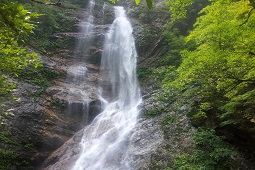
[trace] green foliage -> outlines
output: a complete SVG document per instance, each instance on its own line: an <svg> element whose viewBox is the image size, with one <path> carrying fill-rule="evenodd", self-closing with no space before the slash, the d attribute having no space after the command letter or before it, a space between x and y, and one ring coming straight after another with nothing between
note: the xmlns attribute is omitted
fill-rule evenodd
<svg viewBox="0 0 255 170"><path fill-rule="evenodd" d="M0 12L0 16L1 16L0 20L2 24L1 25L1 36L3 37L1 45L7 45L5 44L11 45L12 43L9 38L12 37L14 41L15 40L20 44L24 43L24 38L28 37L32 31L34 25L30 23L31 18L37 17L39 15L35 13L30 13L29 11L24 9L24 7L20 4L16 2L11 2L7 0L3 0L1 3Z"/></svg>
<svg viewBox="0 0 255 170"><path fill-rule="evenodd" d="M254 108L255 62L253 53L255 45L254 28L255 15L251 14L246 24L240 26L246 19L251 7L248 1L228 1L218 0L203 9L200 16L197 21L194 29L187 38L187 41L191 41L196 42L197 46L196 50L186 50L181 53L183 61L176 71L178 77L173 81L168 81L167 76L164 82L164 87L171 91L171 89L177 90L181 92L189 89L189 98L196 96L200 98L198 110L191 116L195 119L206 120L208 118L208 111L220 120L221 125L251 123L254 119Z"/></svg>
<svg viewBox="0 0 255 170"><path fill-rule="evenodd" d="M172 31L165 31L165 35L167 39L168 45L170 50L169 51L166 55L166 56L161 59L160 64L160 65L165 66L174 66L178 67L182 61L179 52L185 48L185 40L183 36L179 36L177 35Z"/></svg>
<svg viewBox="0 0 255 170"><path fill-rule="evenodd" d="M167 138L170 136L167 136L169 129L170 127L171 129L171 124L173 124L176 119L176 117L172 115L166 115L161 123L162 125L163 132L165 133L165 138Z"/></svg>
<svg viewBox="0 0 255 170"><path fill-rule="evenodd" d="M29 144L24 145L24 147L30 149L32 149L36 146L32 143L27 143Z"/></svg>
<svg viewBox="0 0 255 170"><path fill-rule="evenodd" d="M146 0L147 5L150 10L153 6L153 1L151 0Z"/></svg>
<svg viewBox="0 0 255 170"><path fill-rule="evenodd" d="M147 118L149 118L157 116L167 111L167 108L165 107L156 107L156 105L153 109L147 110L144 112L144 116Z"/></svg>
<svg viewBox="0 0 255 170"><path fill-rule="evenodd" d="M185 36L181 35L180 31L179 30L176 26L172 26L172 27L166 30L165 30L164 34L166 38L166 40L168 44L169 50L167 54L159 61L159 65L164 66L171 66L178 67L181 63L182 62L181 51L185 50L191 50L194 48L194 44L193 42L185 43Z"/></svg>
<svg viewBox="0 0 255 170"><path fill-rule="evenodd" d="M135 3L138 5L140 2L140 0L135 0Z"/></svg>
<svg viewBox="0 0 255 170"><path fill-rule="evenodd" d="M24 81L28 83L40 86L40 88L36 93L35 95L37 96L41 94L50 84L49 80L50 81L58 77L59 75L59 73L52 69L42 66L40 66L36 68L30 65L31 66L27 66L23 71L22 69L19 73L20 76L18 77L20 78Z"/></svg>
<svg viewBox="0 0 255 170"><path fill-rule="evenodd" d="M62 9L55 6L46 6L41 4L33 3L28 3L24 6L32 11L42 14L39 18L34 21L38 23L38 24L35 30L34 31L36 36L32 37L31 36L31 40L36 47L43 50L44 51L54 50L57 48L66 48L74 44L69 38L49 38L52 36L56 33L63 32L70 32L71 27L75 24L75 19L76 21L75 15L77 14L75 8L79 7L79 5L74 5L67 1L62 2L66 6L70 6L71 8Z"/></svg>
<svg viewBox="0 0 255 170"><path fill-rule="evenodd" d="M11 164L12 165L17 165L21 163L18 160L18 153L11 151L9 148L13 146L20 146L20 143L17 141L11 138L12 134L8 132L0 132L0 145L6 147L1 147L0 152L0 168L1 170L10 169Z"/></svg>
<svg viewBox="0 0 255 170"><path fill-rule="evenodd" d="M6 170L11 169L12 166L16 166L22 169L21 167L25 168L26 169L35 169L33 168L28 166L28 161L20 159L20 155L19 153L20 149L26 149L26 150L30 149L30 150L34 149L34 144L32 143L28 143L23 146L21 142L14 138L13 137L14 135L8 131L4 131L0 132L0 147L1 145L0 153L0 170ZM33 158L30 159L31 161L36 158L31 157Z"/></svg>
<svg viewBox="0 0 255 170"><path fill-rule="evenodd" d="M191 0L194 2L189 6L185 7L185 9L187 12L186 17L177 19L175 18L171 15L170 20L168 23L168 27L174 30L172 31L176 33L178 30L178 34L176 35L180 35L187 36L190 30L191 30L194 28L193 26L196 21L199 15L199 12L205 7L210 4L210 0Z"/></svg>
<svg viewBox="0 0 255 170"><path fill-rule="evenodd" d="M3 170L10 169L11 166L17 164L17 161L16 161L18 154L10 151L5 151L7 150L0 149L0 169Z"/></svg>
<svg viewBox="0 0 255 170"><path fill-rule="evenodd" d="M138 68L137 71L137 76L140 81L146 80L146 79L150 77L151 74L153 74L153 69L149 68Z"/></svg>
<svg viewBox="0 0 255 170"><path fill-rule="evenodd" d="M153 30L150 26L150 25L147 26L145 26L145 28L143 30L143 37L139 39L138 40L137 44L141 49L145 49L143 48L147 46L145 45L148 45L148 40L149 42L155 40L156 36L157 38L159 34L158 30ZM146 23L147 23L148 25L150 21L147 20L149 20L146 13L141 13L139 16L140 20L141 20ZM141 52L143 52L142 50Z"/></svg>
<svg viewBox="0 0 255 170"><path fill-rule="evenodd" d="M153 5L153 0L146 0L147 5L149 9L151 9ZM133 1L137 4L136 5L140 4L141 0L135 0ZM115 3L116 3L116 0L109 0L110 2Z"/></svg>
<svg viewBox="0 0 255 170"><path fill-rule="evenodd" d="M52 101L51 99L50 105L53 106L58 107L63 109L67 107L68 105L67 101L59 99L53 99Z"/></svg>
<svg viewBox="0 0 255 170"><path fill-rule="evenodd" d="M138 67L137 74L138 78L142 84L143 83L144 83L148 85L151 85L152 88L158 88L162 86L162 83L161 83L167 73L165 68L164 67L160 68L150 68L140 67L139 69Z"/></svg>
<svg viewBox="0 0 255 170"><path fill-rule="evenodd" d="M17 145L17 146L21 144L16 141L10 138L11 134L7 132L0 132L0 143L10 144L13 145Z"/></svg>
<svg viewBox="0 0 255 170"><path fill-rule="evenodd" d="M171 115L166 115L168 116L165 116L162 122L163 126L168 126L172 124L175 120L175 117Z"/></svg>
<svg viewBox="0 0 255 170"><path fill-rule="evenodd" d="M186 16L187 12L186 7L190 6L193 2L193 0L169 0L167 1L167 5L168 5L171 12L171 22L174 22L179 19L187 17Z"/></svg>
<svg viewBox="0 0 255 170"><path fill-rule="evenodd" d="M22 69L29 64L36 65L39 63L38 59L35 53L29 53L24 46L27 44L27 39L30 34L33 33L33 29L34 25L31 21L31 19L36 17L39 15L35 13L30 13L29 11L25 10L21 4L15 2L11 2L7 0L3 0L5 1L1 1L0 10L0 40L1 38L0 48L0 102L4 101L10 95L10 91L15 87L12 83L9 78L11 76L17 76L17 72Z"/></svg>
<svg viewBox="0 0 255 170"><path fill-rule="evenodd" d="M7 170L12 169L12 168L17 166L18 167L23 167L21 168L22 170L25 166L25 169L35 169L32 167L28 166L28 162L24 160L23 161L19 159L19 154L17 152L9 151L11 150L0 149L0 170Z"/></svg>
<svg viewBox="0 0 255 170"><path fill-rule="evenodd" d="M183 170L200 170L204 169L209 170L225 170L233 168L231 164L234 160L231 159L234 157L238 157L238 155L222 137L215 135L215 131L213 130L207 130L200 128L199 128L195 135L195 147L193 153L188 153L177 155L176 159L175 160L174 169Z"/></svg>

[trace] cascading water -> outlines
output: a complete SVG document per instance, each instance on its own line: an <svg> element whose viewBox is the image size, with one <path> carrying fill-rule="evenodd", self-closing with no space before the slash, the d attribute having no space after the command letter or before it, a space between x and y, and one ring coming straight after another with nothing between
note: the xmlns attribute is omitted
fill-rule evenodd
<svg viewBox="0 0 255 170"><path fill-rule="evenodd" d="M78 45L78 49L76 51L82 54L83 53L87 53L87 48L85 47L88 47L91 40L93 36L94 22L94 16L93 16L95 4L95 0L90 0L88 6L88 14L84 16L84 21L80 23L81 29L80 31L82 34L79 41Z"/></svg>
<svg viewBox="0 0 255 170"><path fill-rule="evenodd" d="M130 157L127 151L129 146L129 138L136 123L139 112L139 108L138 107L141 102L140 91L137 81L136 74L136 61L137 55L135 47L134 39L132 35L132 27L125 14L123 7L115 7L115 19L111 27L109 32L106 36L105 41L104 51L102 55L101 68L101 73L105 79L101 82L108 82L111 87L102 86L102 95L100 96L104 104L104 110L93 120L91 124L84 129L83 136L80 144L82 148L80 156L73 166L71 170L129 170L133 168L129 165ZM108 93L106 98L104 95L110 90L110 94Z"/></svg>
<svg viewBox="0 0 255 170"><path fill-rule="evenodd" d="M83 19L84 21L80 23L81 30L80 31L81 36L80 37L77 48L75 52L74 64L69 67L67 81L72 85L69 89L69 93L70 95L68 100L69 102L69 109L72 114L80 115L81 117L85 118L83 123L87 124L88 122L88 110L89 108L88 97L86 93L86 79L88 71L88 70L85 63L84 62L84 58L88 53L88 48L90 43L91 43L93 35L94 23L94 18L93 14L94 12L95 0L90 0L85 15Z"/></svg>

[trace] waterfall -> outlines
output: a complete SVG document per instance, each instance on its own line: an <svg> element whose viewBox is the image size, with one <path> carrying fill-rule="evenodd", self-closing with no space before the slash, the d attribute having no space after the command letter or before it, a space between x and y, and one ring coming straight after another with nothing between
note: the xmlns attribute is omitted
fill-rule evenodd
<svg viewBox="0 0 255 170"><path fill-rule="evenodd" d="M83 123L86 124L88 123L89 115L88 116L89 109L88 96L86 92L87 80L86 80L88 72L88 67L87 69L86 64L84 61L85 55L89 54L88 53L89 48L88 48L90 43L91 43L93 36L94 22L94 18L93 14L94 12L95 0L90 0L86 11L87 11L83 17L83 21L80 24L80 31L81 35L76 49L75 54L74 60L71 66L70 65L67 71L67 80L70 85L71 83L71 87L69 89L69 97L67 97L68 101L68 105L70 112L70 113L83 117Z"/></svg>
<svg viewBox="0 0 255 170"><path fill-rule="evenodd" d="M129 138L136 123L139 112L139 108L138 107L141 102L140 91L136 76L136 65L137 55L135 47L134 39L132 35L132 27L126 16L125 11L122 7L115 7L115 19L105 39L104 51L102 55L101 66L102 83L100 97L104 103L103 110L84 130L82 139L80 143L81 147L81 153L79 157L72 167L72 170L129 170L133 168L129 165L130 157L127 151L129 146ZM110 86L104 85L106 84L110 84Z"/></svg>
<svg viewBox="0 0 255 170"><path fill-rule="evenodd" d="M88 48L87 48L91 42L92 36L93 38L94 21L94 16L93 16L95 4L95 0L90 0L87 9L88 7L88 13L85 13L85 16L83 16L83 21L80 23L81 29L80 31L82 34L79 41L78 46L78 50L77 48L76 52L81 55L85 53L87 53Z"/></svg>

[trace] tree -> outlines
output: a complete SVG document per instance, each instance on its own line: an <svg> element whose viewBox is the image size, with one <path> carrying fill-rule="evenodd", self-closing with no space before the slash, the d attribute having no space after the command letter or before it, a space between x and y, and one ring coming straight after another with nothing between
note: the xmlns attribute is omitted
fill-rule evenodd
<svg viewBox="0 0 255 170"><path fill-rule="evenodd" d="M26 66L31 64L32 65L36 65L39 63L35 53L29 53L25 47L27 44L26 40L31 33L33 33L33 28L35 24L31 22L31 18L37 17L39 15L35 13L30 13L29 11L25 10L21 4L7 0L3 0L0 4L0 40L1 38L0 48L0 101L3 101L13 87L14 87L8 78L11 76L18 76L18 70L22 69Z"/></svg>
<svg viewBox="0 0 255 170"><path fill-rule="evenodd" d="M248 1L232 1L218 0L206 7L200 12L201 16L198 18L194 29L187 38L187 41L193 41L197 44L197 48L193 51L182 51L183 62L178 69L179 76L175 81L166 83L166 87L177 86L180 90L191 89L190 95L202 97L197 111L192 118L201 119L208 119L209 113L214 115L213 117L217 118L222 126L229 124L246 124L253 123L255 119L254 111L255 109L255 61L254 57L255 45L254 25L255 15L249 11L253 8ZM248 16L249 20L242 25Z"/></svg>

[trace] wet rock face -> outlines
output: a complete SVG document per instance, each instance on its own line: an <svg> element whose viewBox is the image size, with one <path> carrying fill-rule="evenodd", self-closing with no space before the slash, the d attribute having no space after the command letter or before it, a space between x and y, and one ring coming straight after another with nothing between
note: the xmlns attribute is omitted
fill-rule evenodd
<svg viewBox="0 0 255 170"><path fill-rule="evenodd" d="M153 67L157 64L158 60L165 56L169 50L167 42L164 35L164 25L166 25L170 15L168 7L165 5L165 1L159 0L155 0L152 9L148 9L145 1L141 2L139 5L135 5L134 1L130 1L126 0L125 3L127 7L128 15L132 23L134 31L133 33L135 37L136 41L136 45L139 57L138 64L141 66Z"/></svg>
<svg viewBox="0 0 255 170"><path fill-rule="evenodd" d="M20 141L22 145L15 148L21 153L20 158L28 162L34 167L41 167L54 169L54 164L59 161L63 169L68 169L69 162L64 161L66 157L72 157L71 162L76 159L80 151L79 142L81 139L82 131L75 133L80 130L96 116L101 111L100 102L98 99L98 87L101 57L103 46L104 36L113 20L114 14L111 5L95 4L95 24L93 32L92 41L81 46L86 45L86 53L76 47L68 49L62 49L51 58L46 57L42 57L42 61L46 67L57 70L62 76L57 79L52 81L51 84L41 96L33 96L39 87L20 82L15 95L20 98L20 102L6 104L13 107L13 116L10 121L11 128L10 129L14 138ZM141 120L137 125L132 136L129 137L132 144L129 150L132 155L132 166L138 169L147 169L152 154L158 146L161 146L163 139L163 133L160 129L160 119L152 119L148 120ZM132 11L133 7L129 4L128 11L129 17L133 17L132 21L136 38L138 43L138 50L141 55L140 60L147 58L146 60L161 55L161 51L160 43L162 39L160 36L154 39L147 39L145 33L148 25L154 25L158 30L162 21L155 20L155 18L140 20L137 18L143 18L140 12ZM79 17L77 15L77 22L73 27L72 32L57 33L51 36L52 40L67 38L74 42L80 42L87 37L79 31L85 26L79 23L88 14L88 10L82 10ZM104 81L102 86L109 86ZM151 52L145 49L151 49Z"/></svg>
<svg viewBox="0 0 255 170"><path fill-rule="evenodd" d="M20 83L16 91L16 96L21 99L17 102L11 102L5 104L7 108L11 106L12 108L12 116L9 120L9 127L5 129L11 134L11 140L18 142L18 145L12 146L14 151L19 153L19 159L26 161L31 165L35 167L39 165L47 156L57 148L58 148L74 134L84 126L83 119L84 115L78 115L73 112L68 111L69 108L65 105L60 107L52 104L52 100L49 96L45 95L42 97L37 97L28 95L27 91L34 94L38 88L37 86L33 86L26 83Z"/></svg>
<svg viewBox="0 0 255 170"><path fill-rule="evenodd" d="M148 169L151 158L152 153L156 152L157 148L163 143L163 133L160 127L160 119L146 119L148 120L143 119L138 123L134 129L132 134L128 138L126 142L129 143L127 151L130 156L130 166L134 169ZM59 169L64 170L69 170L77 159L80 153L80 149L81 149L79 144L83 134L83 129L77 133L69 140L49 157L46 160L43 164L39 169L42 170L55 170Z"/></svg>
<svg viewBox="0 0 255 170"><path fill-rule="evenodd" d="M131 157L130 165L136 169L148 169L150 162L152 154L156 152L157 148L162 145L163 141L163 132L161 126L162 119L157 118L153 119L141 119L134 129L134 131L127 142L131 143L128 151ZM53 170L59 168L65 170L69 169L75 161L79 155L80 151L79 141L80 142L82 135L82 130L73 137L67 142L47 158L42 165L41 169L47 170L49 169ZM95 56L100 53L102 49L94 48L96 44L102 44L102 38L103 34L99 32L100 34L97 33L97 29L106 30L108 29L109 25L97 25L95 31L94 44L92 43L89 51ZM144 37L140 35L146 29L143 25L147 21L140 22L135 16L132 20L134 28L134 33L138 39ZM73 103L73 107L79 107L80 113L83 108L82 104L78 102ZM93 55L89 55L87 62L88 61L93 63ZM137 14L130 12L127 14L132 17ZM160 50L161 49L153 45L154 51ZM158 37L153 42L161 41L162 38ZM111 12L104 15L108 17L113 15ZM110 24L113 21L109 19L105 22ZM144 48L149 48L148 43L152 43L149 40L147 44ZM159 27L161 21L157 21L157 27ZM154 21L151 17L149 20ZM107 84L103 84L103 86L107 86ZM93 89L93 85L89 87ZM131 8L127 9L131 11ZM154 24L149 22L148 24ZM149 54L143 54L144 56ZM153 56L147 57L149 58Z"/></svg>
<svg viewBox="0 0 255 170"><path fill-rule="evenodd" d="M49 170L47 169L55 170L59 169L64 170L69 170L73 164L77 159L79 155L81 149L79 144L83 134L83 130L82 130L77 133L62 146L50 155L43 163L39 169L42 170Z"/></svg>
<svg viewBox="0 0 255 170"><path fill-rule="evenodd" d="M141 119L136 126L134 130L134 132L131 138L131 145L129 151L131 154L132 160L130 164L136 169L142 170L143 169L148 169L150 164L151 156L163 142L164 137L163 136L163 132L160 128L160 120L158 119Z"/></svg>
<svg viewBox="0 0 255 170"><path fill-rule="evenodd" d="M82 129L87 124L101 111L101 104L98 98L98 89L101 55L103 47L104 35L108 30L113 18L113 12L112 7L106 7L103 11L103 3L95 5L95 28L94 26L92 41L88 44L86 53L80 55L80 51L75 46L68 49L62 49L57 51L52 58L42 56L42 61L45 67L56 70L61 76L51 82L51 86L47 88L43 94L39 96L35 94L40 87L22 82L17 82L18 86L14 93L15 97L20 98L18 102L7 102L4 109L12 109L12 116L8 118L10 126L5 129L13 135L10 137L21 144L16 146L12 149L18 152L20 160L25 160L34 169L39 166L50 154L62 145L78 131ZM57 33L51 36L54 41L60 38L68 38L78 44L81 38L85 38L79 32L83 27L79 24L82 18L86 17L86 10L83 10L77 18L77 23L75 24L72 32L64 33ZM80 143L76 141L77 146Z"/></svg>

